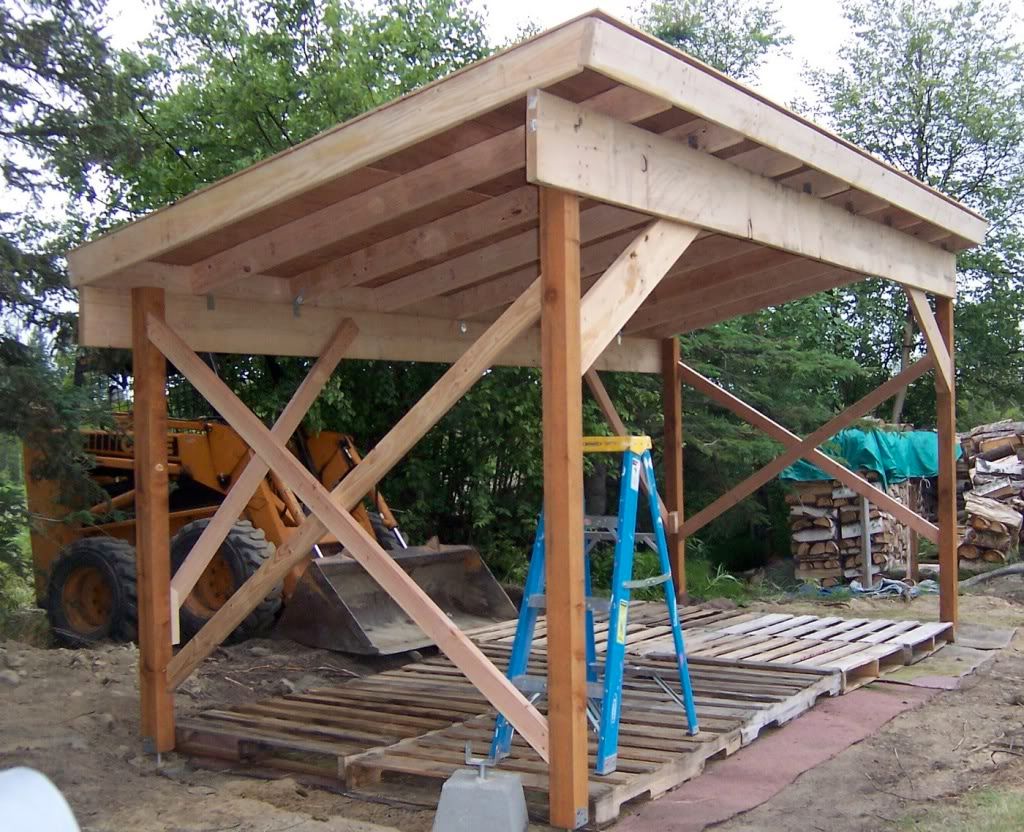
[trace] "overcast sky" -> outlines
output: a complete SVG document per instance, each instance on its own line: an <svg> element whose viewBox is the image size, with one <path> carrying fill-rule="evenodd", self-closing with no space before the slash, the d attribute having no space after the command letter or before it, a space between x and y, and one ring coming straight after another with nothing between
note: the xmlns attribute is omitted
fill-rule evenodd
<svg viewBox="0 0 1024 832"><path fill-rule="evenodd" d="M779 14L784 27L794 40L787 55L773 58L762 68L760 82L754 85L769 97L783 103L807 94L799 76L805 62L817 67L834 65L836 52L850 30L841 14L839 0L779 0ZM489 32L492 42L502 42L512 36L523 22L534 21L544 29L597 7L625 20L632 19L637 0L492 0L486 4ZM111 0L109 7L112 18L111 33L117 46L127 46L145 36L152 26L153 15L152 4L142 0Z"/></svg>

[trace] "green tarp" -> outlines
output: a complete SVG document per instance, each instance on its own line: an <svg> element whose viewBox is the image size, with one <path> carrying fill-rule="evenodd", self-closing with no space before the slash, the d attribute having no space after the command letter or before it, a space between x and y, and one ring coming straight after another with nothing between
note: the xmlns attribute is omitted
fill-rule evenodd
<svg viewBox="0 0 1024 832"><path fill-rule="evenodd" d="M885 486L911 478L934 477L938 474L937 433L930 431L866 431L858 429L846 429L835 436L820 449L855 471L869 470L878 473ZM780 478L802 482L828 480L833 478L806 460L800 460L782 471ZM955 457L959 458L962 452L958 442L955 448Z"/></svg>

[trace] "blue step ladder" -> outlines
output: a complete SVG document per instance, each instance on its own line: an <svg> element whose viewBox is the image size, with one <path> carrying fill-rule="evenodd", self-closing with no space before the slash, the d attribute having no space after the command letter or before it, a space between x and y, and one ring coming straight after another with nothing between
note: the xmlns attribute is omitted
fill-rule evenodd
<svg viewBox="0 0 1024 832"><path fill-rule="evenodd" d="M684 711L689 735L698 733L698 725L680 621L650 450L652 441L646 436L583 437L584 453L622 453L619 505L610 600L592 597L590 553L601 537L589 538L583 551L586 601L587 717L598 738L595 772L601 776L616 771L623 677L650 679ZM662 585L672 631L682 698L652 669L625 665L625 646L630 595L633 590L646 589ZM534 702L546 693L546 679L526 674L538 615L545 607L545 553L544 514L539 517L512 651L506 675L520 691ZM661 574L648 579L632 580L639 487L643 471ZM514 729L502 714L498 716L491 747L491 759L498 760L509 753ZM594 626L595 611L609 613L608 641L603 662L597 660Z"/></svg>

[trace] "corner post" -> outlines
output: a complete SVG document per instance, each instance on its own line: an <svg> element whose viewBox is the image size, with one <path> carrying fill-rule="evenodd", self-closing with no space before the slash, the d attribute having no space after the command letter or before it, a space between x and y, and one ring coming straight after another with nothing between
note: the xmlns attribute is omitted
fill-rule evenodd
<svg viewBox="0 0 1024 832"><path fill-rule="evenodd" d="M664 474L664 496L665 506L670 518L675 515L676 523L670 522L666 531L670 564L677 597L682 598L686 591L685 556L685 538L681 532L684 516L684 490L682 422L682 380L680 370L680 348L678 337L662 339L661 345L664 442L663 452Z"/></svg>
<svg viewBox="0 0 1024 832"><path fill-rule="evenodd" d="M579 209L577 196L560 191L540 188L540 255L542 278L541 343L542 360L543 448L548 640L548 714L550 737L550 823L557 828L576 829L588 820L588 744L586 710L586 664L584 634L585 613L583 555L582 422Z"/></svg>
<svg viewBox="0 0 1024 832"><path fill-rule="evenodd" d="M174 705L167 672L172 652L168 499L166 373L166 362L163 355L149 340L146 327L149 315L164 320L165 290L152 288L134 288L132 292L132 327L134 402L133 426L135 451L134 471L136 495L136 545L141 723L144 744L148 752L157 753L173 749L175 744Z"/></svg>
<svg viewBox="0 0 1024 832"><path fill-rule="evenodd" d="M936 387L938 460L939 464L937 512L940 597L940 621L958 624L958 579L956 473L955 451L956 433L954 350L954 330L953 299L936 295L936 321L950 358L951 382L948 389L937 376Z"/></svg>

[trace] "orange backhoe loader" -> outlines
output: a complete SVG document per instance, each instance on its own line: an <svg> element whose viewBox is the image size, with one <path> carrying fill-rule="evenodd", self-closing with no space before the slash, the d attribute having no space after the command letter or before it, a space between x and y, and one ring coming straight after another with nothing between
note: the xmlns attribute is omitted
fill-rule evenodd
<svg viewBox="0 0 1024 832"><path fill-rule="evenodd" d="M137 631L133 450L130 416L119 415L113 431L84 431L85 448L96 460L91 474L109 498L93 506L63 505L58 482L33 478L33 452L26 448L25 461L28 506L35 519L31 534L37 600L47 611L54 635L65 644L84 644L103 638L134 639ZM233 634L234 641L265 633L277 622L277 631L307 645L363 654L389 654L420 648L432 643L333 538L325 535L301 564L255 609ZM167 428L172 572L182 563L250 457L249 448L230 426L218 421L170 420ZM409 547L381 493L374 492L352 514L462 628L516 617L515 608L473 547L460 546ZM180 639L187 642L302 521L306 513L294 494L271 472L263 481L180 610ZM299 430L289 446L326 488L332 489L360 460L351 436L327 431L308 436ZM83 508L94 522L68 522L68 517L81 517Z"/></svg>

